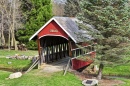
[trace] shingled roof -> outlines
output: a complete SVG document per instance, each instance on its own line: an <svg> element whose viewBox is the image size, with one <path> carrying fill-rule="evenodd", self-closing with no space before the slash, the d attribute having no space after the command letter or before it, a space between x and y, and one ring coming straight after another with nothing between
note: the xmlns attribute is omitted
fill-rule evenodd
<svg viewBox="0 0 130 86"><path fill-rule="evenodd" d="M54 17L52 18L44 25L33 35L31 36L29 40L31 40L38 35L39 32L43 29L44 29L44 27L50 23L50 22L54 20L63 30L63 32L64 30L66 34L76 43L82 42L85 40L81 38L80 39L79 33L82 34L86 34L82 36L87 40L93 39L88 35L87 35L85 31L79 29L79 28L76 22L77 19L76 18L64 17Z"/></svg>

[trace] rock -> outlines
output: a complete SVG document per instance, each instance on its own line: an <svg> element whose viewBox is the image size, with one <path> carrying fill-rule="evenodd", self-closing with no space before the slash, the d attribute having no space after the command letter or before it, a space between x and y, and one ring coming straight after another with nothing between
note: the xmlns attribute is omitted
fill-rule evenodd
<svg viewBox="0 0 130 86"><path fill-rule="evenodd" d="M15 72L17 73L13 73L9 75L9 79L11 79L18 78L22 76L22 73L20 72Z"/></svg>
<svg viewBox="0 0 130 86"><path fill-rule="evenodd" d="M8 64L12 64L12 62L8 62Z"/></svg>
<svg viewBox="0 0 130 86"><path fill-rule="evenodd" d="M10 56L6 56L7 59L10 59L12 57Z"/></svg>
<svg viewBox="0 0 130 86"><path fill-rule="evenodd" d="M83 80L82 83L84 86L97 86L98 84L98 80L94 79L85 79L87 80Z"/></svg>
<svg viewBox="0 0 130 86"><path fill-rule="evenodd" d="M34 63L37 59L37 57L33 57L32 59L32 63Z"/></svg>
<svg viewBox="0 0 130 86"><path fill-rule="evenodd" d="M97 65L94 65L93 70L93 72L97 72L99 69Z"/></svg>

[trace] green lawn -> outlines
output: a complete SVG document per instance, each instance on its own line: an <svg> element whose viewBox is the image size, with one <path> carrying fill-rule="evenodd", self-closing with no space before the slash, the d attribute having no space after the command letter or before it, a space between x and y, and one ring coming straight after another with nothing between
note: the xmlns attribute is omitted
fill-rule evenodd
<svg viewBox="0 0 130 86"><path fill-rule="evenodd" d="M25 60L11 59L7 59L6 56L14 56L16 54L28 56L33 56L38 55L38 52L36 51L31 50L25 51L20 51L10 50L12 51L6 50L0 50L0 69L4 70L2 69L6 70L15 71L19 71L27 69L30 65L31 64L31 60ZM11 64L7 64L10 62L11 62Z"/></svg>
<svg viewBox="0 0 130 86"><path fill-rule="evenodd" d="M82 86L81 83L81 82L78 78L73 75L74 74L69 73L65 76L61 76L63 75L62 72L60 72L52 74L46 74L42 72L39 72L39 70L33 70L30 72L24 75L20 78L18 79L8 80L4 79L7 78L11 72L7 72L2 70L0 70L0 86ZM30 60L22 60L10 59L6 59L5 57L10 55L11 56L15 55L16 54L30 56L34 56L38 54L38 52L36 51L18 51L10 50L12 51L4 50L0 50L0 67L1 69L5 68L17 71L23 70L25 68L29 67L31 62ZM130 63L125 63L127 64L112 67L110 66L105 66L103 72L104 75L110 75L125 76L129 76L130 78ZM121 80L127 83L123 84L125 85L120 85L123 86L130 86L130 80L128 79L122 79L121 77L120 81ZM128 57L124 59L126 60L130 60L130 59L129 55ZM8 64L8 62L11 62L11 64Z"/></svg>
<svg viewBox="0 0 130 86"><path fill-rule="evenodd" d="M11 75L11 72L7 72L7 71L0 70L0 86L82 86L81 81L75 76L73 75L75 74L67 73L66 76L65 75L64 77L62 72L58 72L53 74L47 74L42 72L38 72L41 70L36 69L38 70L33 70L26 74L25 74L21 77L17 79L10 80L6 80L6 79L9 75L10 73ZM4 50L0 50L0 68L6 68L16 70L21 70L29 65L31 61L29 60L23 60L9 59L4 58L9 55L11 56L17 54L31 56L37 55L38 52L36 51L18 51L10 50L12 51ZM8 64L8 62L12 62L12 64Z"/></svg>
<svg viewBox="0 0 130 86"><path fill-rule="evenodd" d="M125 82L123 85L120 86L130 86L130 63L125 63L127 64L113 67L105 67L103 71L103 74L106 75L112 75L117 76L126 77L126 79L124 78L116 78ZM128 79L127 80L127 78L128 78Z"/></svg>
<svg viewBox="0 0 130 86"><path fill-rule="evenodd" d="M123 81L126 82L122 85L120 86L130 86L130 79L118 79Z"/></svg>
<svg viewBox="0 0 130 86"><path fill-rule="evenodd" d="M130 78L130 63L128 63L123 65L112 67L104 67L103 74L106 75L110 75L123 76L129 76Z"/></svg>
<svg viewBox="0 0 130 86"><path fill-rule="evenodd" d="M111 75L122 76L127 76L128 77L129 76L130 78L130 60L129 62L130 58L130 55L127 55L125 59L124 57L124 61L123 59L124 63L122 63L119 65L115 66L107 65L104 67L103 74L107 75ZM128 63L125 63L126 62Z"/></svg>
<svg viewBox="0 0 130 86"><path fill-rule="evenodd" d="M70 73L67 73L66 76L65 75L64 77L62 72L52 73L54 74L49 74L41 72L38 71L40 70L32 70L32 71L26 74L25 74L21 77L17 79L15 79L9 80L11 79L6 80L5 78L7 78L9 76L10 72L0 71L1 72L0 75L1 76L3 77L0 77L0 86L82 86L81 82L77 77Z"/></svg>
<svg viewBox="0 0 130 86"><path fill-rule="evenodd" d="M116 66L112 66L108 65L110 66L105 66L103 70L103 75L111 75L118 76L121 77L119 76L123 77L127 77L125 78L116 78L125 82L123 85L120 86L130 86L130 62L128 63L127 63L120 65ZM124 61L126 61L130 60L130 55L127 55L125 59L124 57Z"/></svg>
<svg viewBox="0 0 130 86"><path fill-rule="evenodd" d="M14 56L16 54L29 56L33 56L38 55L38 51L31 50L25 51L20 51L10 50L12 51L6 50L0 50L0 58L3 57L10 56Z"/></svg>
<svg viewBox="0 0 130 86"><path fill-rule="evenodd" d="M30 66L31 62L31 60L22 60L12 59L0 58L0 69L4 70L17 71L21 71L26 69ZM7 64L10 62L11 62L11 64Z"/></svg>

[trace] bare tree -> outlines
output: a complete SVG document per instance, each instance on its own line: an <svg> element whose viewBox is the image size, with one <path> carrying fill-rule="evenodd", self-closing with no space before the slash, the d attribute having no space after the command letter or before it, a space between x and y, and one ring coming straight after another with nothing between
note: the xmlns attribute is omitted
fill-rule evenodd
<svg viewBox="0 0 130 86"><path fill-rule="evenodd" d="M5 41L4 32L4 26L3 28L4 20L4 14L3 5L2 7L3 2L1 2L0 11L0 18L1 16L0 21L1 19L0 26L1 30L0 31L0 45L3 46L5 45Z"/></svg>
<svg viewBox="0 0 130 86"><path fill-rule="evenodd" d="M64 6L65 4L64 3L60 3L52 2L53 6L53 14L56 16L63 16L64 14Z"/></svg>
<svg viewBox="0 0 130 86"><path fill-rule="evenodd" d="M21 15L22 14L19 8L20 8L21 2L20 0L1 0L0 2L1 16L1 27L2 29L0 30L1 32L0 36L4 41L1 41L0 44L1 42L5 43L4 34L4 31L8 32L8 38L5 40L8 40L8 47L10 51L10 47L14 46L15 50L17 50L17 45L15 35L15 30L16 30L22 26L22 22L19 20L22 18ZM3 27L3 23L5 26L6 27Z"/></svg>

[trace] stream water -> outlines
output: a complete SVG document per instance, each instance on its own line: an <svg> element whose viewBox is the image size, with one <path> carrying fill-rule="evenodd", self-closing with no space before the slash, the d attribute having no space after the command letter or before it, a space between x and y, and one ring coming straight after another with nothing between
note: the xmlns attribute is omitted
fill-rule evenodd
<svg viewBox="0 0 130 86"><path fill-rule="evenodd" d="M104 78L113 79L120 79L118 78L126 79L130 79L130 76L114 76L110 75L108 76L104 76Z"/></svg>

